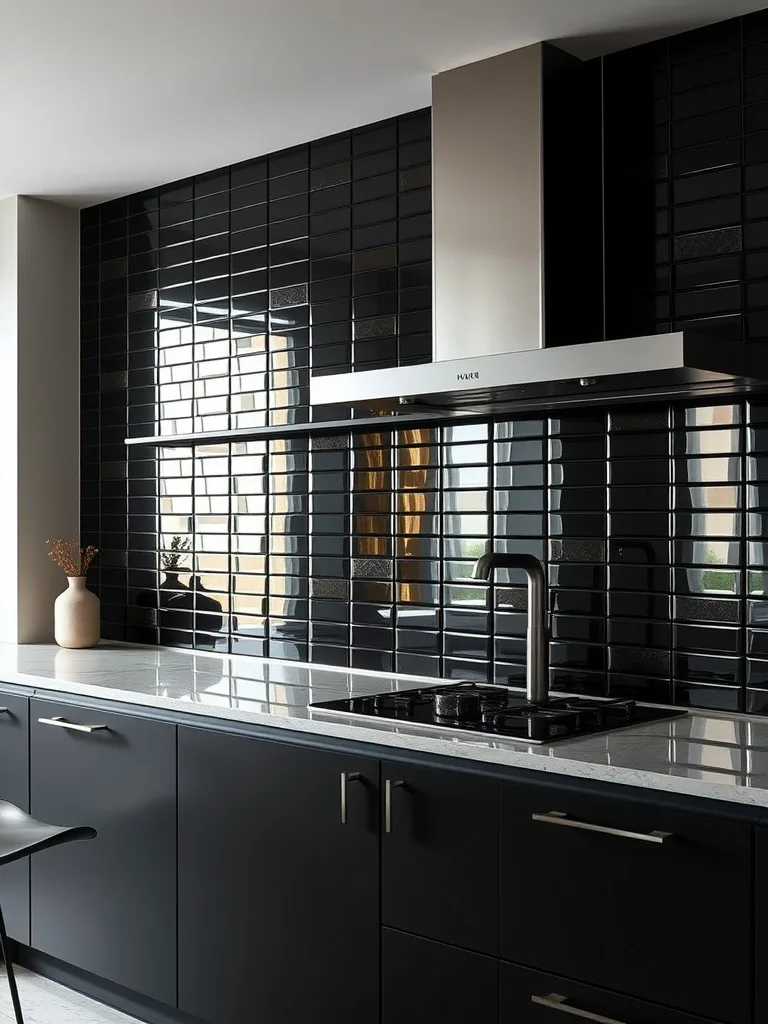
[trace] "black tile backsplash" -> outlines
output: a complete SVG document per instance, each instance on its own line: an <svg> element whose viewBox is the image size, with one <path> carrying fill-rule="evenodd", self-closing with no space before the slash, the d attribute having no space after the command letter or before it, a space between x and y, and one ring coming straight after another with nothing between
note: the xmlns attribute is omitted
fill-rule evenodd
<svg viewBox="0 0 768 1024"><path fill-rule="evenodd" d="M469 579L473 562L489 546L547 560L552 612L551 683L572 691L760 713L768 711L768 545L768 398L591 410L438 427L172 447L124 447L123 438L310 422L309 375L428 361L431 351L430 111L419 111L82 211L82 532L102 550L90 580L102 600L105 637L458 679L524 680L526 596L521 572L501 571L491 586ZM768 98L763 12L604 59L607 325L610 337L696 326L707 333L768 344ZM344 411L321 409L314 418L344 417Z"/></svg>

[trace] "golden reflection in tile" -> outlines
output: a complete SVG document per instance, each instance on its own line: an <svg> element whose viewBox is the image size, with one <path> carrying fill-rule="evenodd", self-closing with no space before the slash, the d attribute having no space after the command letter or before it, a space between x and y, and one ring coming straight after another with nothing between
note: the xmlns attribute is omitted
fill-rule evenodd
<svg viewBox="0 0 768 1024"><path fill-rule="evenodd" d="M396 494L396 511L405 516L424 513L436 510L437 502L435 492L428 494L423 491L413 491L404 493L400 492ZM406 530L401 532L414 532Z"/></svg>
<svg viewBox="0 0 768 1024"><path fill-rule="evenodd" d="M396 534L408 537L417 537L423 535L431 536L439 534L440 516L434 513L429 513L421 515L417 514L395 516L395 530Z"/></svg>
<svg viewBox="0 0 768 1024"><path fill-rule="evenodd" d="M391 497L389 493L371 493L364 492L353 494L353 508L356 513L387 514L391 511Z"/></svg>
<svg viewBox="0 0 768 1024"><path fill-rule="evenodd" d="M368 580L353 580L352 587L352 596L354 601L360 601L372 603L380 603L384 604L392 602L392 584L388 582L384 582Z"/></svg>
<svg viewBox="0 0 768 1024"><path fill-rule="evenodd" d="M421 446L398 449L396 455L396 461L399 468L406 470L410 468L414 468L439 467L439 449L435 447L427 447Z"/></svg>
<svg viewBox="0 0 768 1024"><path fill-rule="evenodd" d="M356 514L353 517L353 532L356 534L368 534L384 536L388 537L391 532L391 526L392 522L389 514L385 515L378 515Z"/></svg>
<svg viewBox="0 0 768 1024"><path fill-rule="evenodd" d="M353 536L353 553L354 557L391 557L391 541L389 536L377 535L369 536Z"/></svg>
<svg viewBox="0 0 768 1024"><path fill-rule="evenodd" d="M388 433L374 432L356 435L353 440L355 448L388 448L390 444L391 439Z"/></svg>
<svg viewBox="0 0 768 1024"><path fill-rule="evenodd" d="M436 441L436 433L426 428L398 432L398 443L405 441L410 446L398 452L399 465L410 467L401 471L398 480L399 486L407 489L397 493L397 509L400 514L396 518L396 532L404 536L403 553L407 558L409 551L408 538L417 538L425 532L434 532L433 518L424 515L436 499L429 500L426 491L429 474L426 467L435 461L435 453L429 442ZM405 603L423 603L426 599L423 583L407 580L398 584L398 600Z"/></svg>
<svg viewBox="0 0 768 1024"><path fill-rule="evenodd" d="M391 490L391 473L388 469L377 472L372 471L368 472L354 472L353 485L355 491L376 491Z"/></svg>
<svg viewBox="0 0 768 1024"><path fill-rule="evenodd" d="M398 471L397 484L399 489L404 490L409 490L432 489L437 487L439 483L439 479L438 470L431 468L411 468Z"/></svg>
<svg viewBox="0 0 768 1024"><path fill-rule="evenodd" d="M400 582L397 585L397 599L399 603L408 604L431 605L435 605L439 604L439 586L422 583Z"/></svg>
<svg viewBox="0 0 768 1024"><path fill-rule="evenodd" d="M433 445L437 444L439 440L439 429L435 428L414 428L410 429L396 431L396 445L403 447Z"/></svg>

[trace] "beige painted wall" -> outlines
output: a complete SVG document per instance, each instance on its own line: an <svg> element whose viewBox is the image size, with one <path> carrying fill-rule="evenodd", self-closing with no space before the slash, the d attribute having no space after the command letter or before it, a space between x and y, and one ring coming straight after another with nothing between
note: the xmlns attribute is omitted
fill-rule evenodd
<svg viewBox="0 0 768 1024"><path fill-rule="evenodd" d="M51 641L53 636L53 599L63 588L63 576L49 558L45 542L49 536L79 536L79 217L77 211L47 201L26 197L16 197L0 202L0 435L3 455L0 459L0 554L4 581L0 596L0 641L28 643Z"/></svg>

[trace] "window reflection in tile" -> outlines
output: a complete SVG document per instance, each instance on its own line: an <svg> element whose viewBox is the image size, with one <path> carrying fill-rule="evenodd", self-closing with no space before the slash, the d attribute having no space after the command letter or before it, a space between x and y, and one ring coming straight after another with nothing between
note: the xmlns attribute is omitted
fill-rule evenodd
<svg viewBox="0 0 768 1024"><path fill-rule="evenodd" d="M131 587L148 594L158 636L191 646L218 650L231 630L233 651L465 678L523 678L525 581L519 570L500 570L491 586L469 579L474 560L488 548L548 556L554 625L552 681L575 691L671 699L673 692L642 653L661 654L670 637L672 592L677 654L713 660L687 664L695 680L674 686L676 699L715 703L730 687L727 661L744 657L740 617L746 593L755 665L760 654L768 565L764 516L768 511L768 405L760 398L586 410L370 432L325 448L298 438L164 449L123 469L122 434L128 430L168 434L307 421L309 367L322 372L366 359L364 348L352 353L352 316L375 340L358 344L401 361L430 351L429 119L421 112L164 188L160 218L156 191L85 217L83 240L83 530L100 535L104 560L99 579L108 630L112 627L126 564ZM698 169L713 138L692 139L699 124L676 125L675 171ZM388 564L393 580L352 577L351 559ZM759 253L748 258L749 297L759 296ZM701 279L703 302L715 298L708 260ZM379 352L382 325L403 335ZM403 188L399 176L416 170L419 188ZM374 633L347 633L349 619ZM660 288L671 286L667 268L657 276ZM710 188L707 174L685 186ZM749 332L759 329L760 315L750 313ZM189 605L169 608L169 594ZM751 197L760 172L749 173Z"/></svg>

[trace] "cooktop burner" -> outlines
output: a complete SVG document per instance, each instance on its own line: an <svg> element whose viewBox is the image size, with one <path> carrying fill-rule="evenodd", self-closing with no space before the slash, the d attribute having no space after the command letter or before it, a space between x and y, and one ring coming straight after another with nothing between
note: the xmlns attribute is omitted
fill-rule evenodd
<svg viewBox="0 0 768 1024"><path fill-rule="evenodd" d="M329 714L358 715L448 730L496 735L531 743L548 743L561 739L607 731L626 726L681 716L687 712L654 707L620 699L609 700L574 697L552 697L547 703L528 703L525 697L502 686L462 682L451 684L312 703L310 707Z"/></svg>

